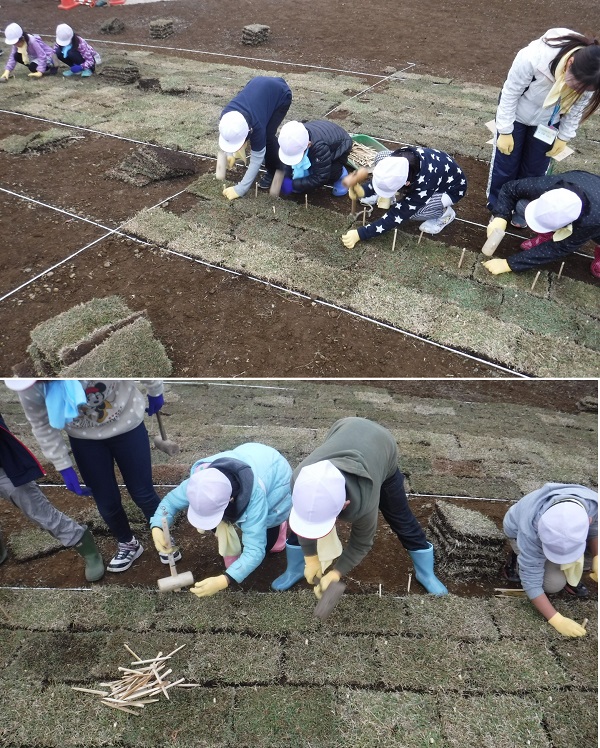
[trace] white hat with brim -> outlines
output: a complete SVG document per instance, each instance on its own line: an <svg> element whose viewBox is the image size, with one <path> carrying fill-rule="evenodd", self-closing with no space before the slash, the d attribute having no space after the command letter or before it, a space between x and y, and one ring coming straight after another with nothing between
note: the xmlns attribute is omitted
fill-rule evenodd
<svg viewBox="0 0 600 748"><path fill-rule="evenodd" d="M72 40L74 35L74 31L69 25L65 24L59 24L56 29L56 42L60 47L70 44Z"/></svg>
<svg viewBox="0 0 600 748"><path fill-rule="evenodd" d="M8 45L15 45L23 36L23 29L19 25L15 23L11 23L6 27L5 32L5 43Z"/></svg>
<svg viewBox="0 0 600 748"><path fill-rule="evenodd" d="M543 513L538 524L538 535L541 542L544 555L549 561L560 565L574 563L584 554L590 525L586 508L575 498L562 498Z"/></svg>
<svg viewBox="0 0 600 748"><path fill-rule="evenodd" d="M36 379L28 379L14 378L12 379L5 379L4 382L7 388L14 391L22 391L28 389L34 385L38 380Z"/></svg>
<svg viewBox="0 0 600 748"><path fill-rule="evenodd" d="M346 485L344 475L328 459L303 467L300 471L294 485L292 496L292 507L289 519L289 526L298 535L305 538L314 539L326 536L333 528L337 517L343 508L346 498Z"/></svg>
<svg viewBox="0 0 600 748"><path fill-rule="evenodd" d="M583 205L579 196L569 189L558 188L546 192L538 198L529 202L525 209L524 214L528 227L539 234L550 233L569 225L581 215Z"/></svg>
<svg viewBox="0 0 600 748"><path fill-rule="evenodd" d="M219 123L219 148L226 153L232 154L238 151L244 144L248 137L249 129L247 121L241 113L237 111L229 111L223 115Z"/></svg>
<svg viewBox="0 0 600 748"><path fill-rule="evenodd" d="M377 195L386 198L391 198L405 185L408 178L409 170L408 160L404 157L389 156L380 160L374 167L372 178L372 186Z"/></svg>
<svg viewBox="0 0 600 748"><path fill-rule="evenodd" d="M291 166L297 165L302 159L309 142L310 138L307 128L301 122L295 121L290 121L283 126L278 139L279 145L279 158L282 163Z"/></svg>
<svg viewBox="0 0 600 748"><path fill-rule="evenodd" d="M186 490L189 505L187 514L189 522L195 527L204 530L211 530L217 527L223 516L232 494L232 485L228 478L218 469L204 466L211 463L203 463L190 477Z"/></svg>

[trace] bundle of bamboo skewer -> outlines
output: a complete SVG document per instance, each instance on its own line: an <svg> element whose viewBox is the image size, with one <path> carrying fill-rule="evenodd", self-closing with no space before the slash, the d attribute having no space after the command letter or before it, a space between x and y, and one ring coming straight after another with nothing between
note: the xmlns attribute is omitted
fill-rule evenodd
<svg viewBox="0 0 600 748"><path fill-rule="evenodd" d="M154 659L142 659L125 643L124 648L137 659L130 663L131 667L118 667L125 674L118 680L100 683L100 685L111 689L107 691L72 686L73 690L94 694L102 696L101 703L109 707L132 714L139 715L144 707L148 704L158 702L160 698L153 698L162 694L169 700L168 688L177 687L197 687L201 684L185 683L185 677L174 681L165 680L172 673L172 669L165 670L168 660L186 645L182 645L165 656L161 651Z"/></svg>
<svg viewBox="0 0 600 748"><path fill-rule="evenodd" d="M377 152L376 150L358 142L354 142L348 158L357 166L368 167L373 166L374 159Z"/></svg>

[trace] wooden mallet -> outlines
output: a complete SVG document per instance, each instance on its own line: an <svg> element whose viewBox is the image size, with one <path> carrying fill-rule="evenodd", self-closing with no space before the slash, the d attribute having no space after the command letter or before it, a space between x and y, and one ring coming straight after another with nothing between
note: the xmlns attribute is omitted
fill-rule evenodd
<svg viewBox="0 0 600 748"><path fill-rule="evenodd" d="M174 557L172 543L167 518L166 511L163 509L162 526L165 542L171 550L168 554L169 564L171 576L158 579L158 586L159 590L164 592L169 591L180 591L184 587L188 587L194 584L194 581L192 572L185 572L181 574L177 573Z"/></svg>
<svg viewBox="0 0 600 748"><path fill-rule="evenodd" d="M160 432L160 436L154 436L154 443L155 447L171 456L177 455L180 450L179 446L174 442L168 439L164 427L160 410L155 413Z"/></svg>
<svg viewBox="0 0 600 748"><path fill-rule="evenodd" d="M215 175L218 180L222 181L226 179L227 163L227 154L223 151L219 149L217 156L216 163L216 170Z"/></svg>
<svg viewBox="0 0 600 748"><path fill-rule="evenodd" d="M281 169L277 169L274 174L273 178L269 192L270 196L275 198L280 196L281 189L285 175L285 171Z"/></svg>

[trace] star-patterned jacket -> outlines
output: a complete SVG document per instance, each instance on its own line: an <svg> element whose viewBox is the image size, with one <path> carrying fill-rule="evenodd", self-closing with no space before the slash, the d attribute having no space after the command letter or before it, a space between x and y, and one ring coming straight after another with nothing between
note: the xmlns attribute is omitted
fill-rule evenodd
<svg viewBox="0 0 600 748"><path fill-rule="evenodd" d="M358 229L359 236L361 241L367 240L398 226L415 215L428 201L436 193L446 193L454 204L461 200L467 192L467 182L465 174L451 156L440 150L421 147L411 147L403 150L410 150L417 155L420 161L420 166L415 179L407 189L402 199L389 209L380 219ZM365 195L374 193L370 185L365 188Z"/></svg>

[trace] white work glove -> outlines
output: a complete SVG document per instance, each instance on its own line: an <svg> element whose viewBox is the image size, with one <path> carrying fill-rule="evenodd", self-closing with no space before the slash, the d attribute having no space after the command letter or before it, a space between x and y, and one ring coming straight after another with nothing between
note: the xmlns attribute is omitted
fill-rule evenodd
<svg viewBox="0 0 600 748"><path fill-rule="evenodd" d="M358 231L354 229L351 229L345 234L341 238L342 242L347 249L351 249L360 241L360 237Z"/></svg>

